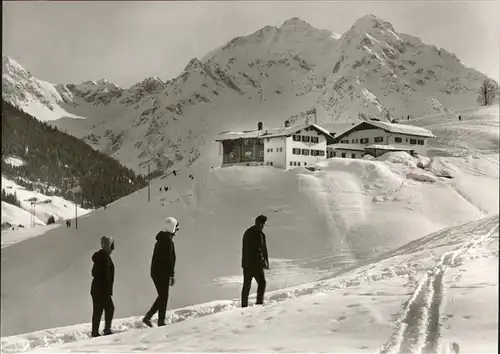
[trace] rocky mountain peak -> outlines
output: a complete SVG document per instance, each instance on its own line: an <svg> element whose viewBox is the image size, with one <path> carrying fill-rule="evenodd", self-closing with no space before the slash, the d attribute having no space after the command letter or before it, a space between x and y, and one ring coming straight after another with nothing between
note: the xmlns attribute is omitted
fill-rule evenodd
<svg viewBox="0 0 500 354"><path fill-rule="evenodd" d="M372 14L370 14L362 17L355 21L355 22L351 28L360 32L371 32L371 30L377 29L383 31L389 30L390 31L395 32L392 24L384 20L379 18Z"/></svg>
<svg viewBox="0 0 500 354"><path fill-rule="evenodd" d="M303 20L297 17L293 17L285 21L279 29L281 31L302 31L307 30L313 28L310 24Z"/></svg>
<svg viewBox="0 0 500 354"><path fill-rule="evenodd" d="M194 69L203 67L203 65L201 61L197 58L196 57L192 59L191 59L187 65L186 66L184 70L185 71L190 71Z"/></svg>

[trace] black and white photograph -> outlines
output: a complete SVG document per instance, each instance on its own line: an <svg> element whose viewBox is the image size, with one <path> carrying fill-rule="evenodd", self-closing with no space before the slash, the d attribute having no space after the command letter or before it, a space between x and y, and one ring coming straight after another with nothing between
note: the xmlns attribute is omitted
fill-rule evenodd
<svg viewBox="0 0 500 354"><path fill-rule="evenodd" d="M2 1L1 317L0 322L1 353L135 353L148 352L454 354L498 352L499 164L500 1L346 1L54 1Z"/></svg>

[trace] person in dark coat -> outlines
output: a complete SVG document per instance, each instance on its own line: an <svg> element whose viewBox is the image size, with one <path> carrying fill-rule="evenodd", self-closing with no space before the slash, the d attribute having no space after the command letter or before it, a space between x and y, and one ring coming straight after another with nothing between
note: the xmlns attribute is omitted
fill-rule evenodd
<svg viewBox="0 0 500 354"><path fill-rule="evenodd" d="M106 335L112 334L111 325L114 313L114 304L112 299L114 278L114 264L110 256L114 249L114 240L110 237L104 235L101 239L101 249L93 254L92 261L94 262L91 274L93 278L91 286L91 294L93 305L92 328L92 337L99 337L99 327L102 315L104 310L105 316L105 326L103 334Z"/></svg>
<svg viewBox="0 0 500 354"><path fill-rule="evenodd" d="M241 297L241 307L248 307L248 299L252 281L254 277L258 285L257 292L257 296L256 305L262 305L266 286L266 281L264 271L264 269L269 269L269 262L265 234L263 233L263 229L267 221L267 216L261 215L255 219L255 225L246 230L243 237L242 254L243 282Z"/></svg>
<svg viewBox="0 0 500 354"><path fill-rule="evenodd" d="M176 256L173 238L179 229L179 223L174 217L167 217L165 220L165 228L156 235L156 242L153 253L151 265L151 277L156 288L158 295L152 306L143 319L143 322L150 327L152 327L151 318L158 311L158 326L164 326L169 295L169 288L175 284L175 270Z"/></svg>

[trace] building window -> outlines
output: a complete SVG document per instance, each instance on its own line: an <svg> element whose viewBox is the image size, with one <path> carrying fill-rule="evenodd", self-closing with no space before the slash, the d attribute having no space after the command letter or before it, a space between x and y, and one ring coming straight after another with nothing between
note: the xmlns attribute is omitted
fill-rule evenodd
<svg viewBox="0 0 500 354"><path fill-rule="evenodd" d="M300 135L293 135L293 141L301 141L301 139Z"/></svg>
<svg viewBox="0 0 500 354"><path fill-rule="evenodd" d="M351 143L355 143L355 139L350 140L353 142Z"/></svg>
<svg viewBox="0 0 500 354"><path fill-rule="evenodd" d="M318 150L319 154L319 156L325 156L325 151L321 150Z"/></svg>
<svg viewBox="0 0 500 354"><path fill-rule="evenodd" d="M379 142L383 142L383 137L375 137L374 140L375 143Z"/></svg>
<svg viewBox="0 0 500 354"><path fill-rule="evenodd" d="M264 151L260 151L260 157L264 157Z"/></svg>
<svg viewBox="0 0 500 354"><path fill-rule="evenodd" d="M297 162L294 161L293 164L295 167L297 164Z"/></svg>
<svg viewBox="0 0 500 354"><path fill-rule="evenodd" d="M341 157L344 158L346 157L346 153L341 153Z"/></svg>
<svg viewBox="0 0 500 354"><path fill-rule="evenodd" d="M244 139L243 143L244 141L244 145L249 145L250 144L250 140L248 139Z"/></svg>
<svg viewBox="0 0 500 354"><path fill-rule="evenodd" d="M271 160L270 165L273 166L273 162Z"/></svg>
<svg viewBox="0 0 500 354"><path fill-rule="evenodd" d="M290 166L293 166L293 162L291 160L290 162Z"/></svg>
<svg viewBox="0 0 500 354"><path fill-rule="evenodd" d="M410 139L410 143L411 145L415 145L417 143L416 140L417 139Z"/></svg>
<svg viewBox="0 0 500 354"><path fill-rule="evenodd" d="M307 156L311 155L310 154L310 153L309 149L302 149L302 155Z"/></svg>
<svg viewBox="0 0 500 354"><path fill-rule="evenodd" d="M312 143L319 143L319 137L310 137Z"/></svg>
<svg viewBox="0 0 500 354"><path fill-rule="evenodd" d="M301 166L301 163L299 162L297 162L297 166Z"/></svg>
<svg viewBox="0 0 500 354"><path fill-rule="evenodd" d="M424 140L420 139L416 142L418 142L418 145L424 145Z"/></svg>
<svg viewBox="0 0 500 354"><path fill-rule="evenodd" d="M395 137L394 140L396 143L402 143L402 138L400 137Z"/></svg>
<svg viewBox="0 0 500 354"><path fill-rule="evenodd" d="M310 142L310 137L308 136L302 136L302 142Z"/></svg>
<svg viewBox="0 0 500 354"><path fill-rule="evenodd" d="M279 149L279 152L283 152L283 148L281 146Z"/></svg>
<svg viewBox="0 0 500 354"><path fill-rule="evenodd" d="M293 154L296 155L300 155L301 149L297 148L293 148L292 151Z"/></svg>
<svg viewBox="0 0 500 354"><path fill-rule="evenodd" d="M341 140L340 143L342 143L349 144L349 140L347 139L343 139L345 140Z"/></svg>
<svg viewBox="0 0 500 354"><path fill-rule="evenodd" d="M304 162L304 166L308 165L307 164L307 162Z"/></svg>
<svg viewBox="0 0 500 354"><path fill-rule="evenodd" d="M336 157L336 152L333 152L333 157Z"/></svg>
<svg viewBox="0 0 500 354"><path fill-rule="evenodd" d="M356 154L354 153L352 153L351 156L351 158L356 158Z"/></svg>
<svg viewBox="0 0 500 354"><path fill-rule="evenodd" d="M369 143L369 138L361 138L360 141L361 144L365 144Z"/></svg>
<svg viewBox="0 0 500 354"><path fill-rule="evenodd" d="M406 142L408 142L408 138L406 138Z"/></svg>

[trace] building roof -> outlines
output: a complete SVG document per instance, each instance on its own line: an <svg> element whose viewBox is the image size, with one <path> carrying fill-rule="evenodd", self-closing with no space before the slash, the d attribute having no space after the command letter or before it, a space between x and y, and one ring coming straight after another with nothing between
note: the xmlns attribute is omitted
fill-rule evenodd
<svg viewBox="0 0 500 354"><path fill-rule="evenodd" d="M272 138L292 135L306 128L312 127L320 133L324 135L329 139L333 140L333 138L327 130L318 125L314 124L307 124L305 125L295 126L284 128L276 128L261 130L256 130L237 132L227 132L219 134L219 136L215 141L232 140L238 139L259 138Z"/></svg>
<svg viewBox="0 0 500 354"><path fill-rule="evenodd" d="M321 127L330 132L330 134L336 134L341 133L349 129L358 123L359 122L334 122L332 123L327 123L321 124Z"/></svg>
<svg viewBox="0 0 500 354"><path fill-rule="evenodd" d="M360 151L364 151L367 149L392 150L391 151L397 150L402 151L410 151L415 149L414 147L405 145L397 144L392 145L370 144L372 145L352 144L338 143L327 146L327 149L331 149L335 150L339 149L344 150Z"/></svg>
<svg viewBox="0 0 500 354"><path fill-rule="evenodd" d="M403 124L383 122L377 121L363 121L351 127L339 134L334 137L336 141L349 133L354 130L362 130L363 125L370 125L374 127L382 129L387 132L396 133L404 135L408 135L426 137L430 138L435 137L432 132L424 128Z"/></svg>
<svg viewBox="0 0 500 354"><path fill-rule="evenodd" d="M332 149L336 150L337 149L347 150L358 151L364 151L367 146L366 145L356 144L348 144L341 143L337 144L328 145L327 148L328 149Z"/></svg>
<svg viewBox="0 0 500 354"><path fill-rule="evenodd" d="M403 145L385 145L374 144L366 146L365 147L365 148L370 149L389 150L393 150L408 151L413 150L416 148L415 147Z"/></svg>

